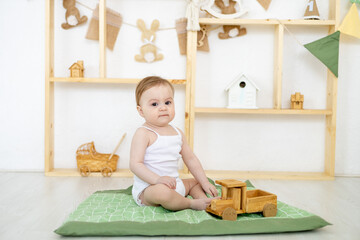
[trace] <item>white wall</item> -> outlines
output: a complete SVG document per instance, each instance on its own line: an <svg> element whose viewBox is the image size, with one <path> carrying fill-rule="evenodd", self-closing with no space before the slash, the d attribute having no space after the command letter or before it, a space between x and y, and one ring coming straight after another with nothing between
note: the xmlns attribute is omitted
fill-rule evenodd
<svg viewBox="0 0 360 240"><path fill-rule="evenodd" d="M0 61L1 65L0 90L0 110L1 114L0 135L0 170L44 170L44 60L45 18L44 1L38 0L19 1L0 1ZM195 151L206 169L298 171L323 171L325 123L324 116L221 115L205 115L197 115L195 126ZM55 168L76 168L75 153L77 147L83 143L94 140L98 152L111 152L124 131L128 135L117 153L120 157L119 167L124 169L128 166L131 135L142 122L135 109L134 85L97 84L56 83L55 100ZM258 107L272 108L273 44L273 26L247 26L247 35L236 39L219 40L217 36L221 29L211 32L209 37L210 53L198 52L196 92L196 106L226 107L225 86L240 72L244 72L255 81L261 90L258 96ZM359 103L360 99L358 92L360 70L357 66L360 58L360 40L342 34L340 44L336 160L336 175L360 175L359 151L360 135L358 123L360 119ZM123 24L113 51L107 51L108 77L140 78L153 74L168 78L185 78L185 57L179 54L176 30L158 31L156 43L165 57L163 61L151 64L136 63L133 59L141 46L140 33L136 28ZM304 108L323 109L326 104L326 68L286 32L284 48L283 95L282 107L289 107L288 99L293 92L300 91L305 95ZM61 1L55 1L55 77L69 76L68 67L77 60L84 60L86 77L98 77L98 42L85 39L88 24L66 31L61 28L65 13ZM134 24L138 18L144 19L148 26L153 19L159 19L161 28L174 27L175 20L185 15L185 1L107 0L107 6L121 13L125 22ZM256 1L245 1L250 11L247 18L301 18L304 8L302 1L273 0L268 11L264 11ZM304 44L326 36L326 27L290 27L290 31ZM176 86L176 117L174 124L184 128L184 86ZM323 18L327 17L327 0L317 0L320 14ZM340 2L342 19L351 5L344 0ZM92 15L90 10L78 5L79 11L90 19ZM82 0L90 6L94 6L95 0Z"/></svg>

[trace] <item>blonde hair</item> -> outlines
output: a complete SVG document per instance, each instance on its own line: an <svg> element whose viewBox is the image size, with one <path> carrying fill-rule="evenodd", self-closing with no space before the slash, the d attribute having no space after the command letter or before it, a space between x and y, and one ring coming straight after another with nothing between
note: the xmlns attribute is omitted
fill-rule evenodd
<svg viewBox="0 0 360 240"><path fill-rule="evenodd" d="M135 91L136 101L137 106L140 106L140 100L143 93L150 88L159 85L166 85L170 87L173 93L174 93L174 88L171 83L167 80L157 76L150 76L141 80L138 84Z"/></svg>

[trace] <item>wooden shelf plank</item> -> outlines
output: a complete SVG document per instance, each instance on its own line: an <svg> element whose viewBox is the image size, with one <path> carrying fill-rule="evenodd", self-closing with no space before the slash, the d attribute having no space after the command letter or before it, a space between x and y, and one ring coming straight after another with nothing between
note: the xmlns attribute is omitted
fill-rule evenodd
<svg viewBox="0 0 360 240"><path fill-rule="evenodd" d="M267 171L237 171L205 170L207 177L212 178L224 179L225 178L250 179L280 179L303 180L333 180L334 177L322 172L289 172ZM52 169L54 170L45 173L46 176L61 177L73 176L74 177L82 177L77 169ZM117 169L117 171L113 173L111 177L126 177L130 178L133 177L133 173L128 169ZM179 170L180 178L191 178L193 177L190 173ZM100 172L94 172L89 175L89 177L103 177Z"/></svg>
<svg viewBox="0 0 360 240"><path fill-rule="evenodd" d="M276 25L280 23L277 20L273 19L228 19L208 18L199 18L199 23L202 24L221 25L238 25L242 24L253 25Z"/></svg>
<svg viewBox="0 0 360 240"><path fill-rule="evenodd" d="M58 77L54 77L50 78L51 83L52 82L68 82L87 83L111 83L130 84L136 84L142 80L143 79L127 78L80 78L64 77L66 78ZM184 79L169 79L169 81L173 84L186 84L186 80Z"/></svg>
<svg viewBox="0 0 360 240"><path fill-rule="evenodd" d="M302 110L286 109L240 109L218 108L195 108L195 113L199 113L220 114L268 114L299 115L331 115L333 111L329 110L307 109Z"/></svg>
<svg viewBox="0 0 360 240"><path fill-rule="evenodd" d="M294 19L289 19L287 20L280 20L281 23L287 25L301 25L310 26L308 25L315 26L335 26L336 22L335 20L312 20Z"/></svg>
<svg viewBox="0 0 360 240"><path fill-rule="evenodd" d="M317 26L331 26L336 24L336 20L314 20L292 19L281 20L275 19L227 19L207 18L200 18L199 21L200 24L221 25L276 25L280 24L280 22L285 25L296 25Z"/></svg>

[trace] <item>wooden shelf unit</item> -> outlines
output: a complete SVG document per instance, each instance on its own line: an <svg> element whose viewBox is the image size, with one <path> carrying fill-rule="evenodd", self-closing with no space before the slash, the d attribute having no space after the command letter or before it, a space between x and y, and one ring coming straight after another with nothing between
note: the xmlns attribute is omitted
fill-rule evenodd
<svg viewBox="0 0 360 240"><path fill-rule="evenodd" d="M303 115L324 115L326 123L325 135L325 152L324 171L316 173L304 172L287 172L273 171L265 172L243 171L208 171L206 172L220 178L229 176L243 179L248 178L288 179L297 179L328 180L334 178L335 168L335 147L336 125L336 115L337 79L328 69L327 74L327 90L326 109L322 110L309 109L303 110L299 110L283 109L281 105L282 93L282 71L283 57L284 29L287 25L296 26L328 27L328 34L333 33L339 27L340 7L340 0L329 0L329 20L305 20L289 19L285 20L273 19L231 19L199 18L200 24L215 25L243 25L274 26L274 73L273 77L274 85L273 109L236 109L196 107L195 102L196 60L197 33L194 31L188 31L188 40L187 51L188 57L191 61L188 64L188 79L191 83L190 114L189 142L192 149L194 145L194 124L196 115L201 114L267 114L290 115L296 114Z"/></svg>
<svg viewBox="0 0 360 240"><path fill-rule="evenodd" d="M298 20L288 19L284 20L272 19L227 19L199 18L200 24L219 25L257 25L262 26L271 25L275 26L274 67L274 109L242 109L208 108L195 107L196 54L197 38L197 32L188 31L187 41L186 72L186 79L172 79L171 83L185 85L185 133L190 146L194 146L194 123L196 114L267 114L290 115L296 114L305 115L324 115L326 119L326 126L325 161L324 172L291 172L227 171L206 171L207 176L214 178L238 178L295 179L318 180L328 180L334 178L335 154L336 113L337 79L328 70L327 85L327 105L325 110L298 110L282 109L281 104L282 68L284 32L284 26L290 25L295 26L324 26L329 28L329 34L334 32L339 24L339 0L329 0L329 20ZM106 78L106 26L105 22L106 14L106 0L99 0L99 78L82 78L54 77L54 0L46 0L45 12L46 16L45 47L45 176L81 176L76 169L54 169L54 96L55 82L75 83L97 83L136 84L141 79ZM111 176L118 177L129 177L133 176L129 169L119 169ZM189 177L189 172L185 169L180 173L181 177ZM101 176L101 173L92 173L91 176Z"/></svg>

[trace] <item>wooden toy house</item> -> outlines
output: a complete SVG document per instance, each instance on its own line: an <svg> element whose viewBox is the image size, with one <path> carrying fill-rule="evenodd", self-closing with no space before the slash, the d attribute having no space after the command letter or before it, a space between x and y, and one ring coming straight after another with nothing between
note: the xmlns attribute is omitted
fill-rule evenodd
<svg viewBox="0 0 360 240"><path fill-rule="evenodd" d="M81 60L78 61L70 66L70 77L84 77L84 70L83 61L79 61Z"/></svg>
<svg viewBox="0 0 360 240"><path fill-rule="evenodd" d="M228 104L227 108L236 108L255 109L257 108L256 103L256 101L257 93L259 89L255 83L244 74L240 74L226 87L225 91L229 92L228 93Z"/></svg>
<svg viewBox="0 0 360 240"><path fill-rule="evenodd" d="M300 92L296 92L296 93L291 95L291 109L303 109L304 95L300 95L302 94Z"/></svg>

